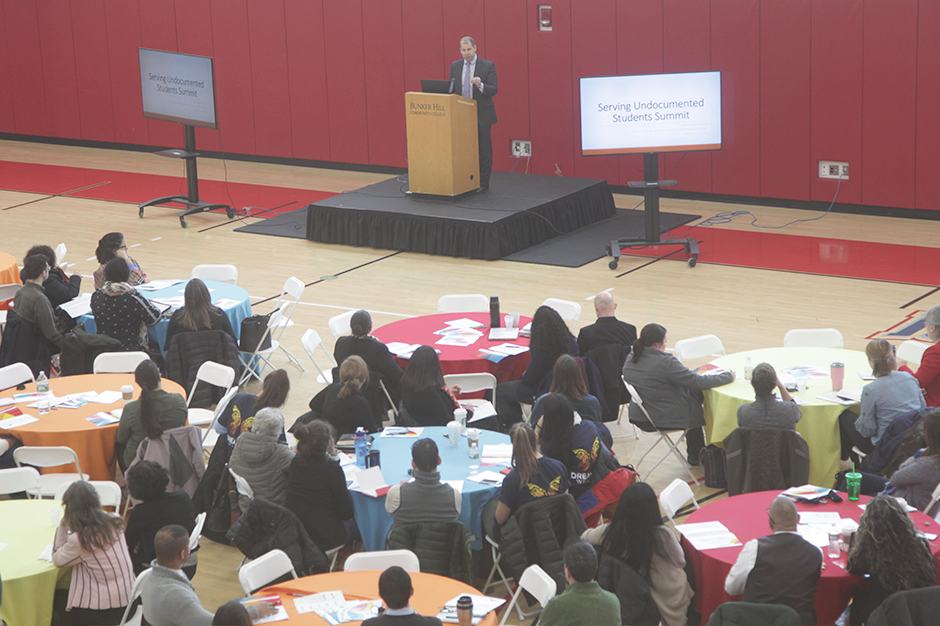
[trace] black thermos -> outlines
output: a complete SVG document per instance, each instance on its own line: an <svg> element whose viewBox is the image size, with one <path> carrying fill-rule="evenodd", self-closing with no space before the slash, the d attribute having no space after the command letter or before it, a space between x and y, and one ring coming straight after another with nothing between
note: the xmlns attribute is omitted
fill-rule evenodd
<svg viewBox="0 0 940 626"><path fill-rule="evenodd" d="M491 296L490 301L490 328L496 328L501 327L500 318L500 309L498 296Z"/></svg>

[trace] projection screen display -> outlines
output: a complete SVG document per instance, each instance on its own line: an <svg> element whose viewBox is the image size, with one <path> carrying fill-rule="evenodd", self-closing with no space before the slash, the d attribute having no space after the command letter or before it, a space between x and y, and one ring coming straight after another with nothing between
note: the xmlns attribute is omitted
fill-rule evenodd
<svg viewBox="0 0 940 626"><path fill-rule="evenodd" d="M213 129L217 128L213 75L213 59L209 57L139 48L143 111L144 117L174 122Z"/></svg>

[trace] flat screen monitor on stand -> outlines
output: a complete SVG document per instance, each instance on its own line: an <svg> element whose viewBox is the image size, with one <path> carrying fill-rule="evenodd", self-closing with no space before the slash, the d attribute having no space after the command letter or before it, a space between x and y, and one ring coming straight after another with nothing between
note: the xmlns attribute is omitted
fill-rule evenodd
<svg viewBox="0 0 940 626"><path fill-rule="evenodd" d="M235 209L229 205L206 202L199 199L196 159L199 155L195 146L195 126L217 129L213 68L212 58L201 56L139 48L139 54L143 111L144 117L184 124L184 150L172 149L154 153L161 156L184 159L186 163L187 183L187 196L165 196L139 204L139 217L143 218L145 207L169 203L184 204L186 208L179 216L182 228L188 226L186 215L224 208L229 219L235 216Z"/></svg>

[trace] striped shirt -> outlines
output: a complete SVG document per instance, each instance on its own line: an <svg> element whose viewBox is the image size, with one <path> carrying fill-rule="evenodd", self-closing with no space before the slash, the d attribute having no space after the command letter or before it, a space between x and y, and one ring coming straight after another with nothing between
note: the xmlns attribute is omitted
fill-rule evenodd
<svg viewBox="0 0 940 626"><path fill-rule="evenodd" d="M123 531L118 533L118 537L107 549L88 551L81 547L77 533L69 534L65 525L60 525L57 530L54 543L53 562L58 567L73 565L67 607L67 611L75 607L85 609L99 610L124 607L128 604L135 577Z"/></svg>

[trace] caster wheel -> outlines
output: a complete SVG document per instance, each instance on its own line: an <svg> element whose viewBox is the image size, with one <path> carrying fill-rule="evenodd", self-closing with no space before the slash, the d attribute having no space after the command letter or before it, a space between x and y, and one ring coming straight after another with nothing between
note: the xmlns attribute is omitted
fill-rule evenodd
<svg viewBox="0 0 940 626"><path fill-rule="evenodd" d="M142 219L143 219L144 215L144 210L143 208L139 208L139 218Z"/></svg>
<svg viewBox="0 0 940 626"><path fill-rule="evenodd" d="M188 223L186 219L184 218L180 218L180 223L182 228L188 228Z"/></svg>
<svg viewBox="0 0 940 626"><path fill-rule="evenodd" d="M611 270L613 270L617 269L618 265L618 261L615 259L610 261L608 265Z"/></svg>
<svg viewBox="0 0 940 626"><path fill-rule="evenodd" d="M688 264L690 268L694 268L695 267L697 263L697 258L693 257L688 260Z"/></svg>
<svg viewBox="0 0 940 626"><path fill-rule="evenodd" d="M236 211L232 208L226 208L226 214L229 219L233 219L236 215Z"/></svg>

